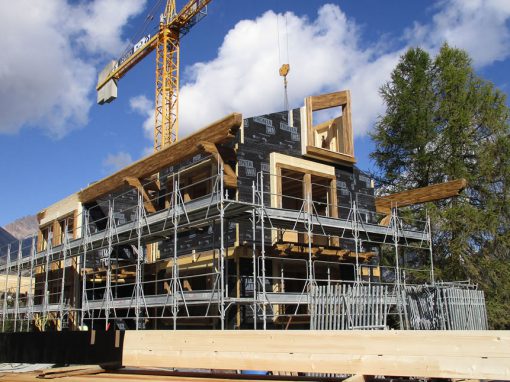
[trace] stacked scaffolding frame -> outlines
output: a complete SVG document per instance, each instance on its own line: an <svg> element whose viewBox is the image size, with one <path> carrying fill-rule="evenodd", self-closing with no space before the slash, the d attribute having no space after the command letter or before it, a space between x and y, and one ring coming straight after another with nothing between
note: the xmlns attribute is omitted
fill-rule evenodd
<svg viewBox="0 0 510 382"><path fill-rule="evenodd" d="M373 286L387 314L392 315L401 329L412 328L405 288L410 285L435 285L430 225L430 221L410 221L399 216L397 208L393 208L390 218L382 225L375 212L361 209L361 198L374 198L369 195L349 193L350 205L342 205L336 200L316 201L310 189L302 198L296 198L293 210L270 205L273 194L264 187L267 178L278 175L260 172L252 186L252 201L240 201L225 188L223 164L219 163L215 174L203 181L212 185L208 194L193 200L184 200L179 174L183 169L169 175L173 185L165 195L160 195L149 201L139 188L130 189L137 194L131 221L120 221L114 212L115 198L109 201L108 213L103 224L106 228L98 229L97 220L93 225L87 209L78 218L82 221L80 238L70 238L65 227L62 244L54 247L49 239L45 250L36 253L36 238L19 241L17 249L10 245L1 250L5 263L0 266L0 274L4 276L1 307L2 331L61 330L68 328L103 327L107 329L113 324L120 328L146 329L187 327L197 325L219 329L247 327L260 328L316 325L312 306L316 306L317 287L338 288ZM199 252L180 253L177 247L180 233L195 227L210 229L216 241L206 266L192 272L183 272L183 263L195 264ZM147 260L147 247L163 240L173 243L172 257ZM226 231L230 223L251 232L251 241L228 243ZM429 260L426 269L409 269L402 263L404 249ZM348 249L342 251L337 248L337 260L323 260L320 255L328 245L316 243L343 243ZM383 248L392 248L392 267L369 262L371 257L381 259ZM280 242L280 249L275 253L275 237L284 237L286 232L293 232L302 240L298 243ZM157 204L162 199L168 201L164 208L150 213L147 208L148 201ZM240 257L251 262L251 274L240 272ZM357 323L349 328L373 328L375 320L367 320L365 325ZM189 285L199 279L204 281L205 288L190 290ZM228 270L229 259L237 258L235 275ZM338 217L328 215L331 208L339 208ZM477 317L482 328L487 326L486 317ZM378 328L388 327L384 320L377 324ZM376 287L383 287L386 292L382 294ZM123 255L118 253L121 247L126 249ZM161 279L157 271L165 270ZM369 249L376 248L375 256ZM463 289L474 289L471 284Z"/></svg>

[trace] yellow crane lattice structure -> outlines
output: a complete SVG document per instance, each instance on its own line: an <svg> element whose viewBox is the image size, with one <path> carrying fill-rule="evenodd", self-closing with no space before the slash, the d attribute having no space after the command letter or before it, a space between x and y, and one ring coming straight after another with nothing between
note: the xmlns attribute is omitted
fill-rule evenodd
<svg viewBox="0 0 510 382"><path fill-rule="evenodd" d="M117 97L117 82L132 68L152 51L156 49L156 75L155 98L154 127L154 151L158 151L167 146L178 141L179 60L180 38L206 14L206 7L211 0L191 0L177 13L175 0L167 0L164 12L160 17L159 30L154 36L145 36L118 60L111 61L99 75L98 82L96 89L98 93L97 102L100 104L109 103Z"/></svg>

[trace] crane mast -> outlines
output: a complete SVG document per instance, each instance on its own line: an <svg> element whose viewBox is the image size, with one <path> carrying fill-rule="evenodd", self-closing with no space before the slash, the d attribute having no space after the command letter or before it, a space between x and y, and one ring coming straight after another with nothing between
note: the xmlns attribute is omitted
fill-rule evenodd
<svg viewBox="0 0 510 382"><path fill-rule="evenodd" d="M178 141L178 136L179 60L180 38L205 15L206 6L212 0L191 0L177 13L175 0L167 0L164 12L161 16L158 33L154 37L146 36L133 47L131 53L117 61L111 61L99 75L97 88L99 104L108 103L117 98L117 82L133 67L152 51L156 49L156 73L154 127L154 151L158 151Z"/></svg>
<svg viewBox="0 0 510 382"><path fill-rule="evenodd" d="M159 35L156 50L156 75L155 98L154 150L158 151L171 144L177 142L178 138L178 102L179 80L179 34L177 30L167 27L167 18L175 18L175 0L169 0L166 6L165 13L166 17L162 17L160 24Z"/></svg>

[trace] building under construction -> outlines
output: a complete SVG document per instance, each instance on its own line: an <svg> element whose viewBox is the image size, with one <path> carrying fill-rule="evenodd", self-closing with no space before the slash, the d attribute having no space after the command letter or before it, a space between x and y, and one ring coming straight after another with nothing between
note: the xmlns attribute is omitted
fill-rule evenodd
<svg viewBox="0 0 510 382"><path fill-rule="evenodd" d="M244 119L236 112L46 208L38 214L39 235L0 249L1 318L3 331L52 331L94 329L309 329L486 329L487 323L483 293L472 284L435 280L430 220L415 221L400 216L400 208L457 195L466 185L460 180L380 197L375 196L373 181L355 166L349 90L307 97L302 108ZM335 117L324 122L319 119L324 112Z"/></svg>

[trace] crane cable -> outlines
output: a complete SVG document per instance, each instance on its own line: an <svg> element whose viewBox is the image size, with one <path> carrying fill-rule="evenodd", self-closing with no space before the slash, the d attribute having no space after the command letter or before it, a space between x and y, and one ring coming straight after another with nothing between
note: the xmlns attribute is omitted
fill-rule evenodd
<svg viewBox="0 0 510 382"><path fill-rule="evenodd" d="M288 91L288 85L287 76L290 70L290 65L288 37L288 25L287 14L284 14L285 20L285 38L287 58L287 63L282 64L282 58L280 44L280 32L279 19L281 15L277 14L277 32L278 48L279 66L280 64L279 73L281 77L282 75L284 82L284 110L287 111L289 110Z"/></svg>
<svg viewBox="0 0 510 382"><path fill-rule="evenodd" d="M151 21L154 19L155 13L160 6L163 0L157 0L154 5L147 14L143 23L140 27L131 37L128 41L126 46L120 55L120 57L127 53L131 48L134 44L134 42L139 40L145 33Z"/></svg>

